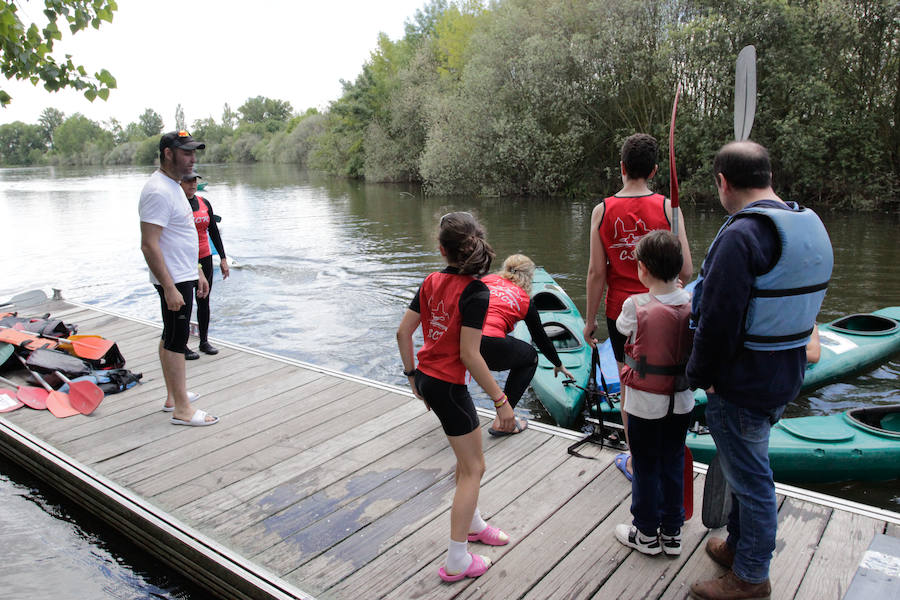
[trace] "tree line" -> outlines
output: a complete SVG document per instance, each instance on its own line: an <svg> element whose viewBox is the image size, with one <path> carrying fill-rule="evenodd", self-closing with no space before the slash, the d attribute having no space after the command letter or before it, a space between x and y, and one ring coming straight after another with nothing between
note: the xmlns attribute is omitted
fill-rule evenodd
<svg viewBox="0 0 900 600"><path fill-rule="evenodd" d="M900 203L900 10L896 0L604 0L432 0L407 21L404 36L394 42L384 35L354 81L342 81L343 93L322 113L312 109L298 115L286 101L254 97L233 112L226 104L220 121L210 118L193 121L190 132L208 144L202 161L272 161L368 180L419 182L427 192L444 194L581 196L611 193L618 183L618 150L623 139L636 131L651 133L662 142L656 188L668 193L668 124L676 81L684 86L676 127L676 155L682 198L704 201L715 197L710 163L717 148L732 137L734 64L738 51L748 43L757 46L758 108L751 138L770 148L778 192L808 205L894 210ZM77 114L64 119L49 108L36 126L16 123L0 127L0 158L3 164L69 162L149 164L154 160L157 135L152 109L124 128L113 122L98 125Z"/></svg>

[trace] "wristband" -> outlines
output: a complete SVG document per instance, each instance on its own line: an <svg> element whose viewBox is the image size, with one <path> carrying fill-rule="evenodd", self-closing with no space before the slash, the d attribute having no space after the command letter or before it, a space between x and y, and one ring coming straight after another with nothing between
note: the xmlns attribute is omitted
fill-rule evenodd
<svg viewBox="0 0 900 600"><path fill-rule="evenodd" d="M408 371L406 370L403 371L403 375L409 377L413 376L416 372L416 369L414 368Z"/></svg>
<svg viewBox="0 0 900 600"><path fill-rule="evenodd" d="M495 401L494 402L495 409L498 409L505 404L508 400L508 399L505 393L497 400Z"/></svg>

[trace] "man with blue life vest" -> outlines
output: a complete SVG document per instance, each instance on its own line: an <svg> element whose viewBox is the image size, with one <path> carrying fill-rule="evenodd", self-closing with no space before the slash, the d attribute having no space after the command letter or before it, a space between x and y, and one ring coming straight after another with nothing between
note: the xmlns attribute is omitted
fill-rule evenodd
<svg viewBox="0 0 900 600"><path fill-rule="evenodd" d="M708 250L693 297L692 320L695 330L694 343L686 371L690 387L707 391L706 420L715 441L724 476L734 494L727 539L710 538L705 549L714 561L730 570L722 577L692 584L690 596L704 600L762 598L770 597L769 566L776 541L777 509L773 478L768 457L769 428L781 418L785 405L798 395L806 367L806 348L832 272L833 253L826 229L814 211L780 199L772 189L771 165L766 148L753 142L745 141L726 144L714 158L714 173L720 201L729 215Z"/></svg>

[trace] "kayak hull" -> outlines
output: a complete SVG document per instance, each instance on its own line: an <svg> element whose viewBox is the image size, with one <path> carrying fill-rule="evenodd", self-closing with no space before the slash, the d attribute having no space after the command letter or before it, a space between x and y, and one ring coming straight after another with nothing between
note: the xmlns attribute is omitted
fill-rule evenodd
<svg viewBox="0 0 900 600"><path fill-rule="evenodd" d="M873 481L899 479L900 475L900 405L861 408L825 416L814 416L782 419L772 427L769 444L770 465L776 480L791 483L824 483L850 480ZM717 451L711 435L689 432L686 442L696 461L709 464Z"/></svg>
<svg viewBox="0 0 900 600"><path fill-rule="evenodd" d="M573 301L543 268L537 267L533 278L531 298L538 311L540 318L564 365L573 375L578 386L585 388L590 375L591 349L582 339L584 321ZM560 427L571 427L584 408L584 391L575 386L562 384L563 376L554 377L552 363L538 351L538 367L530 385L538 399ZM520 321L510 334L514 337L532 344L532 339L525 323Z"/></svg>

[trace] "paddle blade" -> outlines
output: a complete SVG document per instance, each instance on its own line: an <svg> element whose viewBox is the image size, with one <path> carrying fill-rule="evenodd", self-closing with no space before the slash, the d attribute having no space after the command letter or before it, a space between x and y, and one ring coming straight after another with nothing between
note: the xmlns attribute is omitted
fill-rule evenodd
<svg viewBox="0 0 900 600"><path fill-rule="evenodd" d="M56 418L64 418L80 414L79 411L71 406L68 395L57 391L53 391L48 394L46 402L49 410Z"/></svg>
<svg viewBox="0 0 900 600"><path fill-rule="evenodd" d="M754 45L748 45L741 50L738 56L736 64L735 98L734 117L734 134L736 142L748 139L755 118L757 90L756 85L756 53Z"/></svg>
<svg viewBox="0 0 900 600"><path fill-rule="evenodd" d="M76 355L91 360L101 360L116 342L98 337L84 337L70 342ZM67 340L61 340L64 344Z"/></svg>
<svg viewBox="0 0 900 600"><path fill-rule="evenodd" d="M41 388L30 386L20 386L17 391L17 398L30 408L37 410L47 410L47 400L48 392Z"/></svg>
<svg viewBox="0 0 900 600"><path fill-rule="evenodd" d="M16 392L5 388L0 388L0 413L10 412L22 407L24 405L16 396Z"/></svg>
<svg viewBox="0 0 900 600"><path fill-rule="evenodd" d="M12 355L15 349L11 344L5 343L0 343L0 365L3 365Z"/></svg>
<svg viewBox="0 0 900 600"><path fill-rule="evenodd" d="M710 529L718 529L727 523L729 514L731 510L731 492L724 475L718 455L717 453L711 462L707 471L704 485L703 502L701 516L703 525Z"/></svg>
<svg viewBox="0 0 900 600"><path fill-rule="evenodd" d="M684 469L683 473L684 481L683 502L685 514L685 520L690 520L693 514L693 483L694 479L693 466L693 460L692 453L689 447L685 446L684 451Z"/></svg>
<svg viewBox="0 0 900 600"><path fill-rule="evenodd" d="M94 411L103 399L104 395L103 391L95 384L88 381L74 381L69 383L69 393L68 393L70 405L81 414L88 415Z"/></svg>
<svg viewBox="0 0 900 600"><path fill-rule="evenodd" d="M669 134L669 159L670 181L670 197L673 210L679 206L679 195L676 166L674 144L674 136L677 107L682 87L680 83L678 83L672 109ZM673 226L673 231L678 228Z"/></svg>

